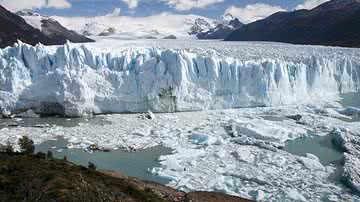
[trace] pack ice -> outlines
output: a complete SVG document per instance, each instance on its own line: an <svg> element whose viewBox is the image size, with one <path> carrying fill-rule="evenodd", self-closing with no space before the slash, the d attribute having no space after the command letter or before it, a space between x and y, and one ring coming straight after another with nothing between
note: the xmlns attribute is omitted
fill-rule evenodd
<svg viewBox="0 0 360 202"><path fill-rule="evenodd" d="M185 49L172 49L148 47L140 48L125 48L111 47L111 51L106 51L86 45L77 45L68 43L63 46L53 47L46 47L42 45L32 46L19 42L13 46L0 50L0 106L3 114L13 114L25 112L31 110L39 114L55 114L67 116L82 116L94 113L139 112L145 112L149 110L156 112L188 111L244 107L299 104L332 100L339 93L359 91L360 86L360 63L356 55L348 53L351 49L329 48L330 53L336 53L337 57L329 57L329 52L313 51L302 58L296 55L305 53L307 48L301 48L302 52L292 51L293 57L277 57L265 56L258 58L250 56L254 49L246 50L247 46L240 47L246 55L236 57L232 55L220 54L216 51L197 51Z"/></svg>

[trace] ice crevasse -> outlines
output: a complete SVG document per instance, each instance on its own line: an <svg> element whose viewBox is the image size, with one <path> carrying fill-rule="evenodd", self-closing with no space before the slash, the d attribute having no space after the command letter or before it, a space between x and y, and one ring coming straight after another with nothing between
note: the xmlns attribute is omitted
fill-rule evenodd
<svg viewBox="0 0 360 202"><path fill-rule="evenodd" d="M67 116L82 116L87 114L100 113L143 112L149 110L161 112L185 111L230 108L296 104L318 102L332 99L340 93L360 91L360 60L344 58L325 59L320 56L313 56L300 61L283 60L274 58L264 58L260 60L247 60L221 56L214 52L206 54L181 50L169 50L153 48L135 48L107 53L86 46L68 43L63 46L55 47L46 47L42 45L32 46L19 42L13 46L0 50L0 107L2 112L20 113L31 109L37 113L46 115L55 114Z"/></svg>

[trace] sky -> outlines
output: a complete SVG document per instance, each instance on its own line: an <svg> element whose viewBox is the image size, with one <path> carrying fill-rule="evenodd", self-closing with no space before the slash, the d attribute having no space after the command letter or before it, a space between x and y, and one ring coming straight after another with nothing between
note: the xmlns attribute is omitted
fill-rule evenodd
<svg viewBox="0 0 360 202"><path fill-rule="evenodd" d="M216 19L226 13L230 13L239 18L241 22L248 23L261 19L279 11L290 11L296 9L310 9L329 0L0 0L0 4L13 11L25 9L30 9L46 15L69 16L94 16L113 15L141 17L156 15L163 13L180 14L193 14Z"/></svg>

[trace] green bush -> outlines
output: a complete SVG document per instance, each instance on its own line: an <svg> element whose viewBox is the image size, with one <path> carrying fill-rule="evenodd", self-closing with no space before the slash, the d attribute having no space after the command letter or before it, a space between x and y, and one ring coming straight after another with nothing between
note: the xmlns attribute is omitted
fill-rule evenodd
<svg viewBox="0 0 360 202"><path fill-rule="evenodd" d="M35 155L39 158L42 159L46 159L46 154L42 152L39 152Z"/></svg>
<svg viewBox="0 0 360 202"><path fill-rule="evenodd" d="M53 153L50 151L48 151L47 154L47 158L49 159L53 159Z"/></svg>
<svg viewBox="0 0 360 202"><path fill-rule="evenodd" d="M14 152L13 145L9 140L6 141L5 152L9 153L13 153Z"/></svg>
<svg viewBox="0 0 360 202"><path fill-rule="evenodd" d="M88 168L95 171L96 169L96 165L94 163L90 162L88 164Z"/></svg>
<svg viewBox="0 0 360 202"><path fill-rule="evenodd" d="M35 149L34 143L33 140L29 139L27 136L23 136L23 137L19 139L19 144L21 149L23 153L27 154L31 154L34 153Z"/></svg>

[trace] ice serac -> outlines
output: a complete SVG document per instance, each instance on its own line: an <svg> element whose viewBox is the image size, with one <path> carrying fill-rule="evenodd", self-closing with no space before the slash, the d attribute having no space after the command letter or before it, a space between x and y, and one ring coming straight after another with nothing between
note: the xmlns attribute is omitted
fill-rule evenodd
<svg viewBox="0 0 360 202"><path fill-rule="evenodd" d="M168 50L149 48L126 49L107 53L95 48L69 43L59 47L31 46L19 42L13 47L0 50L0 107L9 110L13 113L19 113L32 109L35 113L46 114L57 114L69 116L81 116L92 113L143 112L150 110L154 112L186 111L257 106L281 105L317 102L332 100L339 93L360 91L360 61L353 58L340 57L332 59L324 59L319 55L306 58L302 61L273 59L248 60L232 58L221 56L214 51L206 53L189 52L184 50Z"/></svg>

